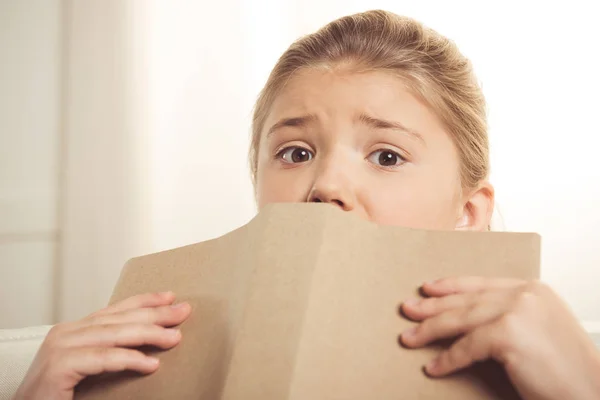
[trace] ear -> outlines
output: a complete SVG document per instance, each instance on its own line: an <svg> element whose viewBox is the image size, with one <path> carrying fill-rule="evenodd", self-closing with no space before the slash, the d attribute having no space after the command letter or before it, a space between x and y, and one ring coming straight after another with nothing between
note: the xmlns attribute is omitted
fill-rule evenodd
<svg viewBox="0 0 600 400"><path fill-rule="evenodd" d="M494 207L494 188L489 182L485 181L476 188L464 196L461 203L462 207L459 213L455 229L458 230L483 231L488 231L491 220Z"/></svg>

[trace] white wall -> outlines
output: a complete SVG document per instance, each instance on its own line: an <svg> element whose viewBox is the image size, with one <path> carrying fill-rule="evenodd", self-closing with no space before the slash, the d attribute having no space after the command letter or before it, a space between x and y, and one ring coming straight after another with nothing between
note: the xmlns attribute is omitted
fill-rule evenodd
<svg viewBox="0 0 600 400"><path fill-rule="evenodd" d="M55 258L58 235L57 221L60 135L60 32L61 9L59 0L38 0L16 1L0 0L0 327L21 326L51 322L53 318L53 301Z"/></svg>
<svg viewBox="0 0 600 400"><path fill-rule="evenodd" d="M68 7L66 106L66 139L69 148L66 159L63 216L64 239L61 244L61 275L58 319L65 320L78 318L105 305L123 264L131 257L207 239L223 234L246 222L253 214L254 208L245 160L248 110L243 107L241 97L245 93L241 53L243 49L237 40L244 31L229 29L229 34L213 40L223 21L209 17L199 2L163 2L111 0L105 1L72 2ZM231 26L236 27L236 5L222 4L213 6L212 12L230 16Z"/></svg>
<svg viewBox="0 0 600 400"><path fill-rule="evenodd" d="M246 159L249 140L250 113L256 92L249 89L247 71L254 65L244 37L249 33L246 24L249 16L244 13L242 1L230 1L212 5L209 14L204 2L155 0L148 2L146 52L149 122L147 126L150 144L151 217L152 246L157 249L164 249L222 235L248 221L254 215L254 204Z"/></svg>
<svg viewBox="0 0 600 400"><path fill-rule="evenodd" d="M139 44L137 40L138 14L133 0L80 1L65 2L65 78L63 83L65 115L64 120L64 134L66 145L64 160L64 179L60 221L63 239L60 244L60 272L58 277L57 320L76 319L105 306L122 266L127 259L150 251L148 229L151 220L147 219L150 198L147 191L146 134L143 127L143 106L145 97L143 71L138 68Z"/></svg>
<svg viewBox="0 0 600 400"><path fill-rule="evenodd" d="M23 270L37 282L27 293L38 291L45 300L52 292L44 282L50 278L52 246L58 225L61 235L57 280L57 319L76 319L104 305L126 258L212 238L245 223L255 213L245 160L252 104L276 59L295 38L347 13L379 7L414 17L454 39L474 63L489 101L493 175L499 203L507 230L540 232L543 237L543 278L562 294L581 320L600 321L600 293L595 287L600 278L596 226L600 226L599 168L595 163L595 144L600 133L594 115L598 105L600 63L593 49L600 30L593 20L593 6L583 1L571 1L568 8L540 1L495 3L475 1L319 0L235 0L207 3L195 0L106 0L64 1L64 78L57 89L59 1L0 1L0 54L14 61L0 69L0 84L9 85L10 91L0 90L0 200L0 237L15 241L15 233L49 232L40 243L46 253L26 244L0 244L0 297L25 283ZM46 321L52 308L42 300L32 303L25 319L9 315L9 307L0 308L0 319L16 324ZM58 92L62 93L64 147L60 211L56 215L58 123ZM38 41L22 40L17 48L7 28ZM5 276L21 276L19 283L5 291ZM6 10L10 10L18 23L6 24ZM44 143L36 153L23 143ZM29 76L42 76L45 83L31 84Z"/></svg>

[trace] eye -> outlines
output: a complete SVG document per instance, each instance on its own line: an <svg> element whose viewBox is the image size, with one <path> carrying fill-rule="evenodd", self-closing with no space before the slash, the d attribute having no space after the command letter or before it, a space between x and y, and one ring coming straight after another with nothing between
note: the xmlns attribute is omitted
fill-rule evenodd
<svg viewBox="0 0 600 400"><path fill-rule="evenodd" d="M385 167L393 167L398 166L406 162L406 159L396 152L391 150L386 149L382 149L373 152L366 158L371 162L377 165Z"/></svg>
<svg viewBox="0 0 600 400"><path fill-rule="evenodd" d="M277 157L284 161L286 163L292 164L301 163L309 161L313 158L312 152L304 148L295 146L285 148L278 152Z"/></svg>

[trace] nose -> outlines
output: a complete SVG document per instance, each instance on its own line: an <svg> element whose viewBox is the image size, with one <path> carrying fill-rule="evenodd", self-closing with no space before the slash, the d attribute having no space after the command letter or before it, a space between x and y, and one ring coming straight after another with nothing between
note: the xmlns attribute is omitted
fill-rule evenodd
<svg viewBox="0 0 600 400"><path fill-rule="evenodd" d="M308 201L315 203L329 203L338 207L345 211L350 211L351 209L349 206L348 202L345 202L342 200L334 197L332 198L316 191L315 191L311 197ZM342 196L337 196L340 197Z"/></svg>
<svg viewBox="0 0 600 400"><path fill-rule="evenodd" d="M332 162L328 162L320 168L317 171L313 186L308 195L307 202L322 203L327 203L336 206L345 211L350 211L354 210L356 201L351 176L347 168L344 170L341 163L336 163L333 159Z"/></svg>

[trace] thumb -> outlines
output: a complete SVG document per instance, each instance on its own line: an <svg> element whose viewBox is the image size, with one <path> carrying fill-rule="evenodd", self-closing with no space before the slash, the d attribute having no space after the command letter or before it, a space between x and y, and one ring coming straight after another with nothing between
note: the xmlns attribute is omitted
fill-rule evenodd
<svg viewBox="0 0 600 400"><path fill-rule="evenodd" d="M440 377L445 376L470 366L476 362L483 361L494 357L495 342L494 337L495 328L492 323L481 327L465 335L454 343L449 349L443 351L435 358L425 366L425 372L432 377Z"/></svg>

